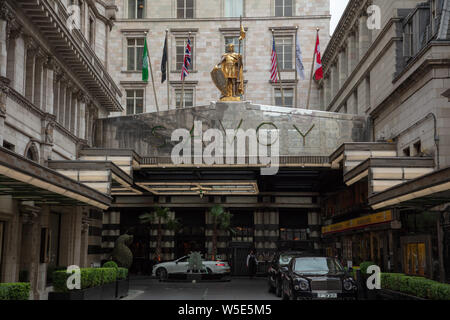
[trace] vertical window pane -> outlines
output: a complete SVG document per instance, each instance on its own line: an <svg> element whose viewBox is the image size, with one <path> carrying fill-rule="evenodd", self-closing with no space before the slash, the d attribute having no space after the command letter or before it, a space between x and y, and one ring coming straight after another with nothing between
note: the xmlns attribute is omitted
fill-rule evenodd
<svg viewBox="0 0 450 320"><path fill-rule="evenodd" d="M136 99L136 114L144 113L143 112L143 98L140 98Z"/></svg>
<svg viewBox="0 0 450 320"><path fill-rule="evenodd" d="M242 15L243 15L243 0L225 0L225 17L238 17Z"/></svg>
<svg viewBox="0 0 450 320"><path fill-rule="evenodd" d="M128 57L127 70L131 71L134 70L135 70L135 51L134 47L128 47Z"/></svg>
<svg viewBox="0 0 450 320"><path fill-rule="evenodd" d="M293 16L293 1L291 0L283 0L285 1L284 16L289 17L289 16Z"/></svg>
<svg viewBox="0 0 450 320"><path fill-rule="evenodd" d="M136 6L136 0L128 0L128 17L129 19L133 19L135 18Z"/></svg>
<svg viewBox="0 0 450 320"><path fill-rule="evenodd" d="M134 113L134 100L132 99L127 99L127 115L135 114Z"/></svg>
<svg viewBox="0 0 450 320"><path fill-rule="evenodd" d="M145 17L145 0L137 0L137 19L141 19Z"/></svg>

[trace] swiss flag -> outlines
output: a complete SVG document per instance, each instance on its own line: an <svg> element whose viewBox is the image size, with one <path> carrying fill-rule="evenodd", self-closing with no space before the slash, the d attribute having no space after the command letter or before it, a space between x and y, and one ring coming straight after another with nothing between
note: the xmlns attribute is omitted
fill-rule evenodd
<svg viewBox="0 0 450 320"><path fill-rule="evenodd" d="M321 52L320 47L319 34L317 34L316 46L315 47L315 52L314 79L317 81L321 79L323 79L323 70L321 58Z"/></svg>

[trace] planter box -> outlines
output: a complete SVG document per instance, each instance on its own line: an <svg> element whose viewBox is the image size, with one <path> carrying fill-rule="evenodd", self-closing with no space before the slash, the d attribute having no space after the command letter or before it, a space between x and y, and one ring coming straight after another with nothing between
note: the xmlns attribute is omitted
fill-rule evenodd
<svg viewBox="0 0 450 320"><path fill-rule="evenodd" d="M114 283L104 284L101 288L101 300L115 300L116 298L116 282L112 282Z"/></svg>
<svg viewBox="0 0 450 320"><path fill-rule="evenodd" d="M129 279L124 279L126 280L120 280L116 281L116 299L118 299L129 296L128 295L129 287Z"/></svg>
<svg viewBox="0 0 450 320"><path fill-rule="evenodd" d="M64 293L56 292L49 292L48 299L49 300L102 300L102 287L93 287L95 288L91 288L80 290L73 290L69 292Z"/></svg>
<svg viewBox="0 0 450 320"><path fill-rule="evenodd" d="M386 289L380 289L382 290L377 290L377 297L382 300L413 300L417 301L422 300L427 300L422 298L403 293Z"/></svg>

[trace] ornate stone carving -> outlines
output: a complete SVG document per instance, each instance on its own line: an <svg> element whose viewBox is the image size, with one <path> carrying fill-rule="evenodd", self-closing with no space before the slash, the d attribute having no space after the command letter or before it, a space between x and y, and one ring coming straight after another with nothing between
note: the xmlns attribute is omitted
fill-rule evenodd
<svg viewBox="0 0 450 320"><path fill-rule="evenodd" d="M55 122L53 121L49 121L46 126L45 129L45 142L48 144L52 144L54 143L54 139L53 134L54 134Z"/></svg>
<svg viewBox="0 0 450 320"><path fill-rule="evenodd" d="M9 79L2 77L0 77L0 116L3 116L3 118L6 114L6 99L9 92Z"/></svg>

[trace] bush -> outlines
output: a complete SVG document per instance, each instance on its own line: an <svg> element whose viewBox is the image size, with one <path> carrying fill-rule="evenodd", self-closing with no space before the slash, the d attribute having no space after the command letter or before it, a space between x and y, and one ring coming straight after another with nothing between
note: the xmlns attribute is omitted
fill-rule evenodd
<svg viewBox="0 0 450 320"><path fill-rule="evenodd" d="M408 276L403 274L383 273L382 272L381 277L382 288L400 292L421 298L435 300L450 300L450 285L448 284L438 282L425 278L413 276Z"/></svg>
<svg viewBox="0 0 450 320"><path fill-rule="evenodd" d="M116 281L118 269L112 268L80 268L81 278L81 289L84 289L96 287ZM68 292L67 284L67 280L70 275L64 270L59 271L55 271L53 274L53 285L55 292Z"/></svg>
<svg viewBox="0 0 450 320"><path fill-rule="evenodd" d="M118 268L117 276L117 280L123 280L127 279L128 275L128 269L124 268Z"/></svg>
<svg viewBox="0 0 450 320"><path fill-rule="evenodd" d="M116 281L117 277L117 269L115 268L99 268L100 271L102 276L102 284L108 284Z"/></svg>
<svg viewBox="0 0 450 320"><path fill-rule="evenodd" d="M112 261L109 261L103 264L103 268L113 268L118 269L118 266L116 262Z"/></svg>
<svg viewBox="0 0 450 320"><path fill-rule="evenodd" d="M28 283L0 283L0 300L27 300L29 299L30 289L30 284Z"/></svg>
<svg viewBox="0 0 450 320"><path fill-rule="evenodd" d="M367 273L368 266L369 267L373 265L377 265L374 262L370 261L365 261L360 264L360 268L362 276L366 275Z"/></svg>

